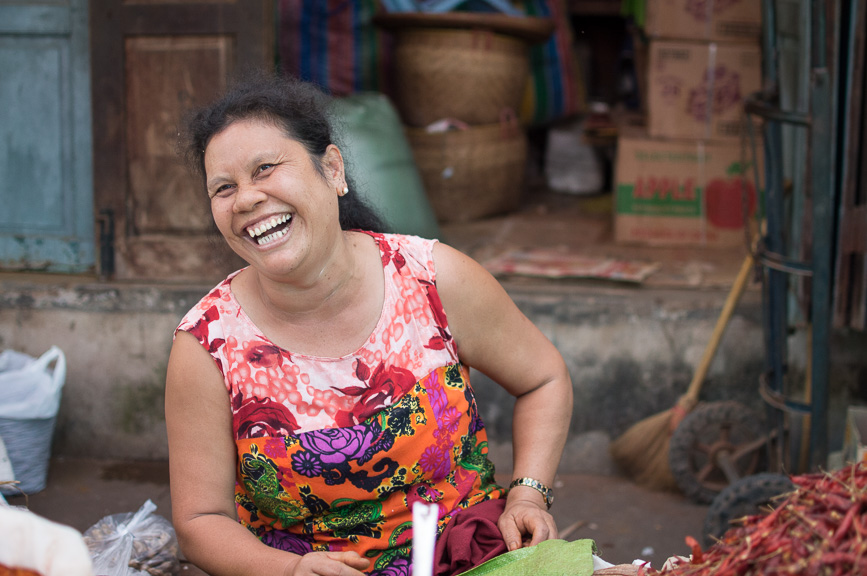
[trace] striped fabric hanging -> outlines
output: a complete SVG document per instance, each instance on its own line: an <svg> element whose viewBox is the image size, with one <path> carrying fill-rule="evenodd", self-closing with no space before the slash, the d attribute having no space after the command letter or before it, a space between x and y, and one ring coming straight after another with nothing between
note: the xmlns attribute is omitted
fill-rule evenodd
<svg viewBox="0 0 867 576"><path fill-rule="evenodd" d="M377 10L377 0L280 0L278 7L278 24L277 35L279 67L282 72L315 83L334 96L345 96L356 92L369 91L387 92L387 73L389 62L388 38L373 25L372 19Z"/></svg>
<svg viewBox="0 0 867 576"><path fill-rule="evenodd" d="M528 16L551 18L555 24L555 31L546 43L532 46L530 50L531 81L524 99L520 115L523 122L532 126L542 125L583 112L586 102L586 98L572 46L573 37L567 4L562 0L525 0L520 3Z"/></svg>

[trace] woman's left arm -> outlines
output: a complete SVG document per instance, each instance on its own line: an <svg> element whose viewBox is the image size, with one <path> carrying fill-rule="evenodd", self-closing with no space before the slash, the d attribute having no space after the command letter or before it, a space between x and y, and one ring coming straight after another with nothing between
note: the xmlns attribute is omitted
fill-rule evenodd
<svg viewBox="0 0 867 576"><path fill-rule="evenodd" d="M516 398L513 417L513 478L532 478L547 486L552 486L568 433L572 410L572 384L566 365L557 349L517 307L496 279L475 261L447 245L437 244L433 251L437 272L437 287L461 361L487 375ZM509 491L505 510L498 524L509 550L521 547L526 540L531 545L559 536L542 493L531 487L517 485Z"/></svg>

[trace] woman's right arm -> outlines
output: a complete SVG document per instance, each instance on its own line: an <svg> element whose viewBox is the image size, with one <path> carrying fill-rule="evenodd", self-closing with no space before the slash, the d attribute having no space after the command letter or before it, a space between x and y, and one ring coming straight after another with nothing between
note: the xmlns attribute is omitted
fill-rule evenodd
<svg viewBox="0 0 867 576"><path fill-rule="evenodd" d="M368 562L353 552L336 552L314 553L301 556L271 548L264 544L237 521L234 502L236 463L236 449L232 432L232 416L228 394L216 365L208 353L191 334L179 331L175 339L168 364L165 407L169 449L172 519L180 544L186 558L212 576L254 575L259 576L300 576L308 574L360 575L357 569L366 569Z"/></svg>

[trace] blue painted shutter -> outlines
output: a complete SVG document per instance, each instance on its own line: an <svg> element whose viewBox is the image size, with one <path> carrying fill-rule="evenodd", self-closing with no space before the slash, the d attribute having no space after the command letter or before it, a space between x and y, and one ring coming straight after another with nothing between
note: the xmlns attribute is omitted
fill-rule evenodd
<svg viewBox="0 0 867 576"><path fill-rule="evenodd" d="M0 270L38 270L56 272L84 272L94 268L94 251L91 122L87 0L69 0L65 3L30 1L0 5Z"/></svg>

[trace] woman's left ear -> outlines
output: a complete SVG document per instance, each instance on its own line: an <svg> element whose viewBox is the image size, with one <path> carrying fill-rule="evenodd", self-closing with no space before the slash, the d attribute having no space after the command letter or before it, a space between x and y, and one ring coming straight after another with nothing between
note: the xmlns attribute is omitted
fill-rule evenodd
<svg viewBox="0 0 867 576"><path fill-rule="evenodd" d="M328 146L323 157L323 165L327 175L333 187L341 191L345 186L344 162L340 151L336 145L332 144Z"/></svg>

